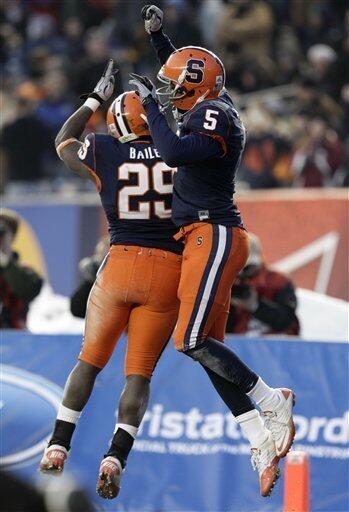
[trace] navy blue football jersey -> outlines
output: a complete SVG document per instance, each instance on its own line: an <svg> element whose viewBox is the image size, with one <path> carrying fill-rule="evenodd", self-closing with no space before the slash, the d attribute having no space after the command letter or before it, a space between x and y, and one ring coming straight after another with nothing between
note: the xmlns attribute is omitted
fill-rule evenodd
<svg viewBox="0 0 349 512"><path fill-rule="evenodd" d="M134 142L122 144L110 135L96 134L91 133L87 135L83 144L78 153L80 160L96 175L101 201L108 221L111 244L133 245L167 250L180 254L182 250L182 244L174 240L173 236L177 230L171 219L171 210L174 169L165 164L152 143L148 142Z"/></svg>
<svg viewBox="0 0 349 512"><path fill-rule="evenodd" d="M221 154L216 157L185 165L179 166L174 179L174 185L172 211L172 219L177 226L187 225L195 222L202 221L224 225L228 227L237 226L243 227L239 211L233 201L233 195L235 191L235 177L240 161L245 142L245 131L238 114L228 93L224 93L216 100L206 100L200 103L184 116L180 125L180 137L193 132L211 137L218 141L221 145Z"/></svg>

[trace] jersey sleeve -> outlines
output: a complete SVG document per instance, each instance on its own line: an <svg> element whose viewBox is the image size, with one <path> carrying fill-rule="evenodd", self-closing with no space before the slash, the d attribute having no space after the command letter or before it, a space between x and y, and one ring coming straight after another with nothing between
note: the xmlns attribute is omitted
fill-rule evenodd
<svg viewBox="0 0 349 512"><path fill-rule="evenodd" d="M176 49L171 42L168 36L162 32L161 28L159 31L151 33L151 41L157 55L157 57L161 65L165 63L168 58Z"/></svg>
<svg viewBox="0 0 349 512"><path fill-rule="evenodd" d="M158 104L154 101L150 101L145 107L149 126L154 144L164 161L170 166L186 165L204 160L210 158L219 157L222 151L219 143L212 138L207 137L199 133L188 133L187 135L180 137L173 133L164 116L159 110Z"/></svg>
<svg viewBox="0 0 349 512"><path fill-rule="evenodd" d="M78 156L81 161L88 170L92 178L95 183L97 190L100 191L102 186L101 181L101 177L99 174L97 164L96 137L94 133L90 133L86 136L82 145L78 151Z"/></svg>
<svg viewBox="0 0 349 512"><path fill-rule="evenodd" d="M226 155L227 147L227 141L231 132L229 118L221 107L213 105L203 106L191 113L188 119L185 121L184 128L192 132L210 137L220 143L222 150L222 156Z"/></svg>
<svg viewBox="0 0 349 512"><path fill-rule="evenodd" d="M96 162L96 141L95 134L89 133L85 138L83 143L78 152L78 156L81 161L94 172L96 173L96 167L97 169Z"/></svg>

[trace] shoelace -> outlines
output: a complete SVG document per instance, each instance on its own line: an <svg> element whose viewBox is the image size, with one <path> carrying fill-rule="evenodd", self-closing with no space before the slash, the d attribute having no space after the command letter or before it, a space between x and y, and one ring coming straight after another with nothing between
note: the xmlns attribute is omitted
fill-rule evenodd
<svg viewBox="0 0 349 512"><path fill-rule="evenodd" d="M252 453L251 460L252 467L254 471L258 470L258 473L260 473L261 467L261 462L260 455L259 451L257 451Z"/></svg>
<svg viewBox="0 0 349 512"><path fill-rule="evenodd" d="M276 419L277 414L274 412L266 412L262 414L266 417L265 422L265 426L272 434L274 440L277 441L282 435L283 434L282 429L285 425L281 422Z"/></svg>
<svg viewBox="0 0 349 512"><path fill-rule="evenodd" d="M267 446L263 449L260 448L251 450L251 463L254 470L258 470L259 474L263 472L265 468L269 467L270 464L277 452L273 453L272 445L269 446Z"/></svg>

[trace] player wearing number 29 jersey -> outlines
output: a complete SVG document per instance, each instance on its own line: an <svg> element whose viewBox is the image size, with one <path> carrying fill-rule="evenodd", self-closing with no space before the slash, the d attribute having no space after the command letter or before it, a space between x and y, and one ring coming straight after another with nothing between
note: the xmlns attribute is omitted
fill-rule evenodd
<svg viewBox="0 0 349 512"><path fill-rule="evenodd" d="M136 92L132 91L122 94L114 100L107 114L108 135L89 133L83 143L70 138L59 145L57 151L71 169L86 173L95 183L108 221L111 247L108 255L98 274L88 301L86 319L84 342L79 359L102 369L109 359L118 338L128 323L128 349L126 359L126 374L135 373L150 378L159 356L173 329L177 314L178 302L176 294L183 243L174 239L176 229L171 220L172 184L174 169L163 162L151 139L140 100ZM137 324L132 320L137 317Z"/></svg>
<svg viewBox="0 0 349 512"><path fill-rule="evenodd" d="M69 376L53 433L40 465L41 471L58 472L63 470L77 420L91 393L96 376L108 361L120 336L127 326L127 347L125 361L126 384L119 402L118 420L109 450L102 460L97 485L97 493L104 498L114 498L118 494L121 475L148 402L150 380L155 367L173 331L178 314L179 304L177 293L180 275L182 243L173 238L176 229L171 219L172 181L174 169L163 162L152 141L139 95L133 91L124 93L114 100L107 114L108 135L89 133L82 144L79 139L89 119L100 104L111 96L114 84L113 61L110 61L100 81L83 106L68 119L58 134L56 141L57 152L68 167L79 174L92 180L98 189L109 226L111 247L98 273L88 299L83 343L77 364Z"/></svg>
<svg viewBox="0 0 349 512"><path fill-rule="evenodd" d="M171 211L174 168L169 167L161 158L151 139L140 140L121 143L110 135L89 133L86 138L83 145L78 152L79 159L94 173L96 183L109 226L111 245L132 245L162 249L180 254L182 250L182 243L174 240L173 236L177 230L171 219ZM131 101L140 102L135 93L125 93L115 100L108 113L108 126L114 126L118 119L117 110L125 108L123 103Z"/></svg>

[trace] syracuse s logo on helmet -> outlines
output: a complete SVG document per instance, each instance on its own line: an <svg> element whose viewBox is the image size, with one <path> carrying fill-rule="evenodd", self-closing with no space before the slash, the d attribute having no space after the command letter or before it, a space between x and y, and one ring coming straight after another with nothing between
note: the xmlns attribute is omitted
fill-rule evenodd
<svg viewBox="0 0 349 512"><path fill-rule="evenodd" d="M203 60L199 59L189 59L187 62L187 68L185 77L185 81L186 81L190 83L198 84L202 83L204 75L203 71L205 66L205 62Z"/></svg>

